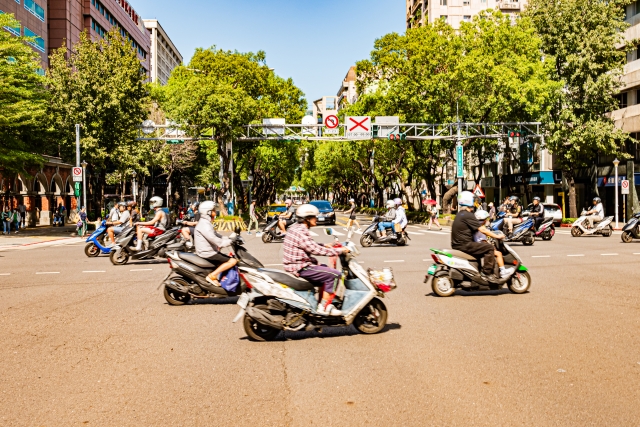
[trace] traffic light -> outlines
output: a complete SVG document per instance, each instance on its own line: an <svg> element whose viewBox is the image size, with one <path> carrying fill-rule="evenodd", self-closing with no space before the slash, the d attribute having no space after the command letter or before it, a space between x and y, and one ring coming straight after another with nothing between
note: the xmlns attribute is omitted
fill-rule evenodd
<svg viewBox="0 0 640 427"><path fill-rule="evenodd" d="M509 133L509 137L512 138L518 138L522 136L522 134L520 130L510 130Z"/></svg>
<svg viewBox="0 0 640 427"><path fill-rule="evenodd" d="M390 135L389 133L389 140L393 140L398 141L407 139L406 138L406 134L402 133L399 133L395 134L391 133Z"/></svg>

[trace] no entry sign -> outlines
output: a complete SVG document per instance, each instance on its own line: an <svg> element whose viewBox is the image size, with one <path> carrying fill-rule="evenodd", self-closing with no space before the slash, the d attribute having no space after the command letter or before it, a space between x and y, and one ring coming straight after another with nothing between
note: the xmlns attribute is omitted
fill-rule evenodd
<svg viewBox="0 0 640 427"><path fill-rule="evenodd" d="M346 119L346 132L345 137L353 139L371 139L372 137L371 118L368 116L347 116Z"/></svg>
<svg viewBox="0 0 640 427"><path fill-rule="evenodd" d="M621 183L621 194L626 195L624 194L629 194L629 180L622 180Z"/></svg>
<svg viewBox="0 0 640 427"><path fill-rule="evenodd" d="M325 118L324 123L327 128L332 129L337 128L339 124L339 121L336 115L330 115L326 117Z"/></svg>
<svg viewBox="0 0 640 427"><path fill-rule="evenodd" d="M76 182L82 182L82 168L80 167L73 167L72 169L73 181Z"/></svg>

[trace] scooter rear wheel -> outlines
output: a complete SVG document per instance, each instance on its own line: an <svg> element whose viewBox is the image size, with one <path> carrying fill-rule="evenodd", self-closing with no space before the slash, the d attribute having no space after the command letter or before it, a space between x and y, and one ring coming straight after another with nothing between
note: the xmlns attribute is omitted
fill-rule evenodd
<svg viewBox="0 0 640 427"><path fill-rule="evenodd" d="M113 265L123 265L127 263L129 259L129 256L125 251L121 250L113 250L110 254L110 261L111 261Z"/></svg>
<svg viewBox="0 0 640 427"><path fill-rule="evenodd" d="M373 240L370 235L367 234L363 234L360 240L360 243L362 247L369 247L373 244Z"/></svg>
<svg viewBox="0 0 640 427"><path fill-rule="evenodd" d="M263 244L264 243L270 243L273 239L273 235L269 232L263 232L262 237Z"/></svg>
<svg viewBox="0 0 640 427"><path fill-rule="evenodd" d="M354 325L361 333L368 334L374 334L380 332L386 325L388 314L385 304L379 298L374 298L357 314L354 320Z"/></svg>
<svg viewBox="0 0 640 427"><path fill-rule="evenodd" d="M85 246L84 251L86 256L89 257L97 257L100 253L100 249L92 242L90 242Z"/></svg>
<svg viewBox="0 0 640 427"><path fill-rule="evenodd" d="M624 231L621 236L621 238L622 242L626 243L630 243L633 241L633 237L630 231Z"/></svg>
<svg viewBox="0 0 640 427"><path fill-rule="evenodd" d="M435 294L441 297L447 297L453 295L455 292L455 288L453 283L450 277L443 275L444 276L434 277L432 281L432 289Z"/></svg>
<svg viewBox="0 0 640 427"><path fill-rule="evenodd" d="M177 306L187 304L191 300L191 296L187 293L182 293L170 288L165 285L164 290L164 296L169 305ZM181 279L176 278L172 279L172 280L186 288L190 285L185 281Z"/></svg>
<svg viewBox="0 0 640 427"><path fill-rule="evenodd" d="M260 323L253 319L249 315L245 314L243 322L244 329L246 333L251 340L258 341L271 341L275 339L281 331L274 328ZM256 305L255 309L268 311L267 305Z"/></svg>
<svg viewBox="0 0 640 427"><path fill-rule="evenodd" d="M529 232L522 242L524 246L530 246L534 244L535 240L535 235L531 232Z"/></svg>
<svg viewBox="0 0 640 427"><path fill-rule="evenodd" d="M610 225L609 227L606 227L602 232L603 237L609 237L613 234L613 230Z"/></svg>
<svg viewBox="0 0 640 427"><path fill-rule="evenodd" d="M548 229L543 233L542 238L544 241L548 241L552 239L553 236L552 235L550 230Z"/></svg>

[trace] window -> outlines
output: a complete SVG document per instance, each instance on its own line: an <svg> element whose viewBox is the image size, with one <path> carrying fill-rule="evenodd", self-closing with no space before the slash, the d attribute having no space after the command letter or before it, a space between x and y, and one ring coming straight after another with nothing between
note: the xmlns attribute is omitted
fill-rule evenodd
<svg viewBox="0 0 640 427"><path fill-rule="evenodd" d="M440 5L443 6L447 6L447 0L440 0Z"/></svg>
<svg viewBox="0 0 640 427"><path fill-rule="evenodd" d="M471 20L471 16L467 15L463 16L463 21L466 22L470 22Z"/></svg>
<svg viewBox="0 0 640 427"><path fill-rule="evenodd" d="M440 15L440 19L443 19L445 23L446 21L447 23L447 17L448 19L447 15Z"/></svg>
<svg viewBox="0 0 640 427"><path fill-rule="evenodd" d="M463 0L463 6L470 6L470 0Z"/></svg>
<svg viewBox="0 0 640 427"><path fill-rule="evenodd" d="M626 91L615 96L616 99L618 103L618 107L619 109L628 107L628 94Z"/></svg>
<svg viewBox="0 0 640 427"><path fill-rule="evenodd" d="M35 33L26 27L24 27L24 36L27 37L33 37L34 41L33 42L29 42L29 44L38 50L42 52L46 51L45 50L45 43L43 39Z"/></svg>
<svg viewBox="0 0 640 427"><path fill-rule="evenodd" d="M12 27L6 26L3 28L5 29L12 34L16 36L20 36L21 34L21 29L20 24L16 24L18 25L16 27ZM4 13L4 12L0 10L0 14Z"/></svg>
<svg viewBox="0 0 640 427"><path fill-rule="evenodd" d="M32 0L24 0L24 8L30 12L40 20L43 22L45 21L45 13L43 8Z"/></svg>

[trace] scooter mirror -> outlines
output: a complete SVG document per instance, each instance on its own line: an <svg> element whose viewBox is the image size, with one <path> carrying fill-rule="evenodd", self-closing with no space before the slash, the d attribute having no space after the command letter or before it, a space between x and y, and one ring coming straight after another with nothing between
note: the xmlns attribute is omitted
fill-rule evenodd
<svg viewBox="0 0 640 427"><path fill-rule="evenodd" d="M334 234L334 230L330 227L328 227L323 230L325 230L325 234L330 236Z"/></svg>

